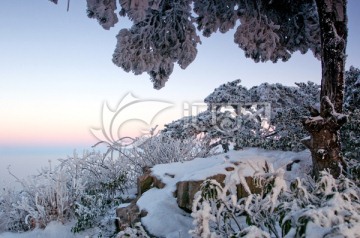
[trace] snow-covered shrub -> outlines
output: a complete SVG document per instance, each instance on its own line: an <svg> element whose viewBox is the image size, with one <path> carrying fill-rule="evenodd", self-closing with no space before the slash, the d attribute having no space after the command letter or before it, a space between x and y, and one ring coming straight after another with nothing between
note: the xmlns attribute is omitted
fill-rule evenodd
<svg viewBox="0 0 360 238"><path fill-rule="evenodd" d="M108 154L118 154L123 160L122 167L126 169L126 178L129 185L136 185L137 177L142 174L145 167L151 167L157 164L188 161L198 157L206 157L216 153L209 146L206 140L204 140L191 136L182 139L178 138L174 138L165 133L160 133L160 134L147 137L142 137L134 139L134 140L130 146L123 146L119 143L115 143L112 145L108 144Z"/></svg>
<svg viewBox="0 0 360 238"><path fill-rule="evenodd" d="M312 182L306 184L299 180L293 183L291 192L285 201L280 201L278 208L281 215L281 220L282 232L285 237L360 237L360 205L359 201L360 191L359 187L352 181L342 175L336 180L329 172L322 171L319 179L316 184Z"/></svg>
<svg viewBox="0 0 360 238"><path fill-rule="evenodd" d="M123 157L117 157L106 155L106 156L99 152L91 151L92 152L86 151L80 157L75 151L72 157L70 156L66 159L60 159L60 163L59 168L70 176L72 182L73 182L75 189L82 183L85 183L84 188L87 194L104 193L107 199L113 199L117 192L122 191L126 188L126 181L127 169L124 165Z"/></svg>
<svg viewBox="0 0 360 238"><path fill-rule="evenodd" d="M252 87L249 91L252 102L267 102L271 104L271 116L269 121L270 125L267 133L261 133L257 138L251 137L243 137L240 133L238 138L246 142L244 146L253 146L267 149L300 151L306 149L300 140L308 135L301 124L300 118L308 114L307 107L316 105L318 103L319 93L319 86L311 82L307 83L296 83L297 87L291 87L278 84L272 84L264 83L258 86Z"/></svg>
<svg viewBox="0 0 360 238"><path fill-rule="evenodd" d="M207 96L204 100L205 103L210 104L217 104L236 103L236 102L241 103L250 102L251 100L251 95L246 87L241 86L241 81L240 79L236 79L236 80L223 84L216 88L215 88L213 92Z"/></svg>
<svg viewBox="0 0 360 238"><path fill-rule="evenodd" d="M274 211L277 205L278 198L286 189L286 184L283 178L284 170L273 171L271 166L259 169L259 171L254 177L260 186L264 188L260 194L252 194L246 181L242 171L249 165L241 164L235 167L235 169L225 180L225 187L214 180L206 180L201 187L201 191L196 194L193 204L192 213L194 220L195 229L191 231L194 237L268 237L272 234L278 237L276 220L277 216L274 215ZM237 194L237 184L241 184L250 195L240 199ZM256 232L252 235L250 231Z"/></svg>
<svg viewBox="0 0 360 238"><path fill-rule="evenodd" d="M75 233L91 228L96 227L101 229L99 233L108 235L115 232L114 226L114 215L111 223L109 228L109 224L104 224L104 218L107 214L110 209L114 209L121 201L120 199L116 199L112 200L107 198L103 193L98 193L94 194L85 194L76 202L75 207L75 213L76 221L75 225L70 230Z"/></svg>
<svg viewBox="0 0 360 238"><path fill-rule="evenodd" d="M309 135L303 127L301 123L301 118L311 113L316 114L319 109L320 86L312 82L302 83L296 83L296 87L285 86L280 84L270 84L266 83L247 89L241 85L240 79L222 85L217 88L209 95L204 100L209 106L207 110L195 116L186 117L165 125L163 132L174 138L186 138L190 135L195 136L201 133L205 134L204 137L214 145L221 142L234 142L235 148L250 147L259 147L267 149L299 151L306 149L301 140ZM360 113L358 107L360 103L360 70L356 68L352 67L346 72L344 110L349 114L349 122L341 129L343 154L350 159L360 159ZM271 115L268 127L266 128L261 124L261 120L256 116L261 109L256 103L264 103L267 102L271 104ZM219 108L226 105L236 107L240 106L247 112L234 117L225 114L228 112L213 111L214 105ZM235 122L230 130L225 130L219 129L219 123L226 120ZM254 107L249 104L257 105Z"/></svg>
<svg viewBox="0 0 360 238"><path fill-rule="evenodd" d="M25 180L20 180L15 177L22 187L16 196L17 200L12 203L11 206L12 210L8 212L12 213L17 211L26 214L24 221L28 226L29 230L38 227L43 228L52 221L56 221L64 223L70 219L73 214L72 207L77 191L69 189L67 175L62 171L50 168L43 168L39 174L35 176L32 176Z"/></svg>
<svg viewBox="0 0 360 238"><path fill-rule="evenodd" d="M206 180L202 185L201 190L196 194L193 204L192 214L195 227L191 232L194 237L285 237L289 238L298 237L360 237L360 204L359 200L360 190L356 183L342 175L336 179L328 172L323 171L320 178L316 182L310 178L304 179L297 178L293 182L284 180L284 170L273 171L271 164L254 174L254 179L262 189L261 194L252 194L242 172L246 165L241 164L226 178L223 186L214 180ZM250 195L242 198L238 197L236 184L241 184Z"/></svg>
<svg viewBox="0 0 360 238"><path fill-rule="evenodd" d="M76 223L72 229L73 232L78 232L88 228L99 226L102 218L110 208L115 206L121 203L121 199L118 195L127 188L127 168L124 164L123 157L116 157L108 155L104 155L98 152L91 152L85 151L81 157L75 151L72 157L71 155L66 159L61 160L60 168L70 175L70 181L74 184L80 184L74 187L82 186L82 192L74 199L73 208L74 216L76 219Z"/></svg>
<svg viewBox="0 0 360 238"><path fill-rule="evenodd" d="M103 154L95 151L86 151L80 156L77 152L65 159L60 159L60 164L53 168L51 166L42 169L40 174L31 177L25 180L19 179L12 174L21 185L21 191L5 190L0 197L0 231L25 231L36 227L43 228L52 221L65 223L71 220L76 221L72 231L77 232L94 227L104 227L101 234L111 234L112 230L106 231L106 223L103 218L109 210L115 207L122 202L121 193L136 184L137 176L141 175L143 167L152 166L157 164L184 161L207 156L213 153L205 142L196 138L175 139L162 134L137 139L130 147L123 147L116 144L109 147L108 153Z"/></svg>
<svg viewBox="0 0 360 238"><path fill-rule="evenodd" d="M205 137L212 142L223 140L231 141L235 143L236 148L247 147L259 147L267 149L300 151L306 149L301 140L309 135L301 124L301 118L309 114L309 108L313 114L319 111L320 86L312 82L302 83L296 83L296 87L285 86L280 84L270 84L266 83L247 89L241 85L240 79L222 85L217 88L209 95L204 100L209 106L208 110L203 112L196 116L192 116L186 117L165 125L163 132L175 138L185 138L189 135L193 136L201 133L205 133ZM349 122L342 129L342 135L343 153L349 158L354 159L358 159L360 154L359 147L360 149L360 114L358 108L360 101L360 82L359 77L360 73L359 69L352 67L346 73L344 109L349 115ZM221 122L223 118L231 118L222 112L216 111L215 114L212 110L214 105L219 107L228 105L233 106L242 106L247 114L241 114L234 118L228 120L232 120L236 122L234 127L229 130L219 130L219 125L215 122ZM267 102L271 104L271 113L270 124L266 130L261 124L261 120L249 120L249 118L256 119L257 111L261 109L258 105L252 112L250 104L263 103Z"/></svg>
<svg viewBox="0 0 360 238"><path fill-rule="evenodd" d="M193 159L197 157L205 157L209 155L210 151L206 147L208 146L201 140L199 140L193 137L191 137L182 140L178 139L174 139L165 135L161 134L149 138L139 145L136 149L132 151L135 158L140 159L138 163L142 163L146 166L152 166L158 164L177 162L181 162Z"/></svg>
<svg viewBox="0 0 360 238"><path fill-rule="evenodd" d="M110 156L105 156L101 153L85 151L80 157L76 152L66 159L61 159L59 165L55 167L42 168L41 172L37 175L31 176L26 179L19 179L9 171L21 185L20 191L10 190L5 190L0 197L0 229L3 231L25 231L36 227L43 228L52 221L57 221L63 223L76 219L77 221L73 229L74 233L86 228L99 226L103 215L107 212L109 208L116 206L122 201L117 195L122 191L127 188L126 173L127 169L123 164L122 158L114 158Z"/></svg>
<svg viewBox="0 0 360 238"><path fill-rule="evenodd" d="M20 199L20 193L11 188L7 188L2 191L0 198L0 232L3 231L25 231L29 229L29 225L25 222L27 214L24 210L16 209L12 206Z"/></svg>

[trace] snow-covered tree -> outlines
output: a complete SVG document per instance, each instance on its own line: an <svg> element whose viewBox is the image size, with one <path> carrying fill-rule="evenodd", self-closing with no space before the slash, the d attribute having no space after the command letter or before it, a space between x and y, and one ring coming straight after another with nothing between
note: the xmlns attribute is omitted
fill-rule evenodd
<svg viewBox="0 0 360 238"><path fill-rule="evenodd" d="M283 0L240 0L236 1L194 0L120 0L119 4L121 8L119 15L128 17L133 23L131 29L122 29L117 36L118 41L113 56L113 62L127 72L131 71L138 75L147 71L156 89L162 88L172 72L175 62L184 69L195 59L200 38L197 34L196 28L206 37L217 31L224 33L238 25L234 37L234 42L245 52L245 56L257 61L269 61L276 62L280 59L284 61L288 60L294 52L299 51L304 53L311 49L315 56L321 59L322 67L321 94L321 109L318 115L303 120L303 124L311 136L306 142L307 147L311 150L312 154L315 175L319 177L319 171L327 168L331 170L334 175L338 176L346 165L341 156L341 148L338 130L346 121L346 117L336 113L342 113L344 80L344 69L346 53L347 35L347 0L301 0L297 1ZM117 8L116 0L87 0L88 14L89 18L96 18L105 29L112 27L119 21L115 12Z"/></svg>
<svg viewBox="0 0 360 238"><path fill-rule="evenodd" d="M208 104L208 109L196 116L185 117L171 123L167 124L162 132L167 134L175 138L185 138L203 133L205 134L204 138L216 142L221 140L235 143L236 148L247 147L260 147L268 149L300 151L306 149L300 140L309 135L302 126L300 120L303 116L308 114L307 108L311 105L319 104L320 86L312 82L304 83L296 83L296 86L285 86L281 84L271 84L265 83L248 89L242 86L240 80L236 80L222 85L217 88L203 100ZM219 110L227 106L232 107L237 113L233 114L228 111L222 112ZM269 105L269 115L263 114L267 104ZM226 121L230 123L226 128L220 124ZM267 115L270 118L260 118Z"/></svg>
<svg viewBox="0 0 360 238"><path fill-rule="evenodd" d="M351 66L349 70L345 72L345 82L344 103L344 110L347 111L353 111L357 109L358 109L360 101L360 69Z"/></svg>
<svg viewBox="0 0 360 238"><path fill-rule="evenodd" d="M350 159L354 159L360 161L360 112L359 108L360 102L360 70L354 67L350 67L349 71L346 71L345 87L344 100L344 110L349 116L348 122L341 130L341 134L342 150L346 158Z"/></svg>
<svg viewBox="0 0 360 238"><path fill-rule="evenodd" d="M117 0L87 0L87 12L89 17L96 19L104 29L108 29L118 23L118 16L115 11L120 7L119 16L127 16L133 23L132 27L128 29L121 29L117 37L118 42L113 55L113 62L127 72L131 71L136 74L148 73L157 89L163 87L171 74L175 63L184 69L194 60L197 54L197 45L201 42L197 30L201 32L203 36L208 37L213 33L218 31L225 33L237 26L234 38L235 43L244 51L246 56L258 61L269 61L276 62L280 59L284 61L288 60L294 52L299 51L304 54L310 49L317 58L321 56L321 47L319 19L315 1L311 0L305 0L293 2L286 0L269 1L265 0L216 1L212 0L120 0L117 4Z"/></svg>
<svg viewBox="0 0 360 238"><path fill-rule="evenodd" d="M209 150L209 151L218 145L222 144L225 149L229 141L233 140L234 136L238 131L237 125L241 124L237 121L242 118L237 117L236 119L232 114L227 111L225 112L207 110L202 112L195 116L190 116L182 118L167 124L165 126L161 133L172 138L182 140L188 140L195 137L199 138L203 143L204 147L204 151Z"/></svg>

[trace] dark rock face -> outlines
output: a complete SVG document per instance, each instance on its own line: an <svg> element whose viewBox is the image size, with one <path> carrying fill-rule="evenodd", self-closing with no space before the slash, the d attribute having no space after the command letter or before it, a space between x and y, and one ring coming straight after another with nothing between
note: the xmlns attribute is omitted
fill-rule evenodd
<svg viewBox="0 0 360 238"><path fill-rule="evenodd" d="M150 189L154 187L158 188L160 189L165 187L165 184L159 179L155 176L151 174L151 168L145 168L144 170L144 174L137 179L137 189L138 197L145 192Z"/></svg>
<svg viewBox="0 0 360 238"><path fill-rule="evenodd" d="M245 177L245 180L252 194L261 194L262 192L262 187L259 187L259 185L255 183L254 178L252 177ZM246 197L250 195L246 190L242 184L238 184L237 187L237 197L240 198Z"/></svg>
<svg viewBox="0 0 360 238"><path fill-rule="evenodd" d="M187 212L191 212L192 208L192 204L196 193L200 190L201 185L204 181L203 179L199 181L182 181L177 183L176 186L177 188L174 195L177 199L178 206ZM260 194L262 191L261 187L257 186L252 177L245 177L245 179L252 194L253 193ZM243 185L239 184L237 186L237 194L238 198L247 197L249 194L246 190ZM217 174L206 179L213 179L220 183L224 187L224 181L226 176L223 174Z"/></svg>
<svg viewBox="0 0 360 238"><path fill-rule="evenodd" d="M191 212L192 208L192 203L196 192L200 190L200 187L203 181L181 181L183 182L178 182L176 185L177 188L174 194L174 195L177 199L177 203L179 207L188 212Z"/></svg>
<svg viewBox="0 0 360 238"><path fill-rule="evenodd" d="M145 167L143 170L144 174L137 179L137 198L131 201L128 206L116 209L116 215L117 219L116 224L119 230L124 230L128 227L130 227L141 220L141 218L147 216L147 211L143 210L140 211L138 206L136 204L141 195L151 188L155 187L161 189L166 185L162 181L155 176L151 174L151 168Z"/></svg>

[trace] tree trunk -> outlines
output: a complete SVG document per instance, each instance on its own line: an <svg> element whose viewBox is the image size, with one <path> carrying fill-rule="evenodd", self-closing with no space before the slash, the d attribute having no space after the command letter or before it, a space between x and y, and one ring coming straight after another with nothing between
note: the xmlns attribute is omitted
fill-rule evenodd
<svg viewBox="0 0 360 238"><path fill-rule="evenodd" d="M339 134L340 127L346 122L346 117L341 114L343 105L344 79L346 51L347 35L347 13L346 15L347 0L316 0L317 8L319 17L321 40L321 61L322 69L321 92L321 101L320 116L307 118L302 121L305 128L311 135L310 139L304 143L311 151L313 163L313 170L315 177L319 177L321 171L328 168L333 176L338 177L341 173L342 169L346 169L346 165L341 155L341 148Z"/></svg>
<svg viewBox="0 0 360 238"><path fill-rule="evenodd" d="M321 93L321 98L325 96L329 97L330 101L334 104L336 112L341 113L343 105L344 78L346 53L347 35L347 16L346 12L347 4L347 0L316 0L320 24L321 40L321 50L322 48L321 57L322 70Z"/></svg>
<svg viewBox="0 0 360 238"><path fill-rule="evenodd" d="M303 123L305 129L309 132L311 136L309 140L303 140L304 144L310 149L313 163L313 173L317 179L323 169L328 169L334 177L338 177L343 171L347 169L347 166L341 155L341 150L339 134L339 130L348 118L344 115L336 112L333 104L327 96L323 96L321 103L322 110L319 116L304 118Z"/></svg>

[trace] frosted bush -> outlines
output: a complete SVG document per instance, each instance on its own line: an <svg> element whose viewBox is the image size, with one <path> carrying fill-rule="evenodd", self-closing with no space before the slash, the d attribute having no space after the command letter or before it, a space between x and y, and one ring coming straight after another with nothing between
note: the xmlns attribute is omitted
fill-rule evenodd
<svg viewBox="0 0 360 238"><path fill-rule="evenodd" d="M353 180L348 179L342 175L337 179L327 172L323 171L320 178L316 182L310 178L296 179L290 183L283 178L284 170L273 171L271 165L259 170L254 174L254 178L262 189L261 194L252 194L241 172L241 165L224 179L226 184L222 185L214 180L208 180L203 183L200 191L196 194L193 204L192 214L195 227L191 232L194 237L285 237L289 238L298 237L360 237L360 205L359 200L360 190ZM246 197L238 197L236 184L241 184L250 194Z"/></svg>
<svg viewBox="0 0 360 238"><path fill-rule="evenodd" d="M320 237L360 237L360 202L359 204L360 189L354 182L343 176L337 179L333 178L332 175L325 171L323 171L320 178L316 183L304 184L298 180L293 186L289 197L279 205L279 211L281 215L280 220L284 237L298 237L302 236L309 237Z"/></svg>
<svg viewBox="0 0 360 238"><path fill-rule="evenodd" d="M145 141L134 150L132 151L132 155L137 158L139 163L142 163L147 166L152 166L158 164L177 162L181 162L191 160L197 157L204 157L209 156L210 151L206 147L207 145L202 142L202 141L192 137L182 140L178 139L174 139L168 136L161 134L150 138Z"/></svg>
<svg viewBox="0 0 360 238"><path fill-rule="evenodd" d="M16 178L18 182L20 182L22 189L17 195L13 194L13 198L6 198L9 199L13 199L11 206L10 205L11 211L8 207L8 213L21 213L26 214L23 221L13 221L22 223L23 222L27 225L27 229L32 229L36 227L44 228L49 223L52 221L56 221L64 223L70 219L73 214L71 208L78 191L74 190L68 189L68 179L65 173L56 169L52 170L51 168L43 168L40 174L30 177L26 180L21 180ZM17 200L14 201L14 196Z"/></svg>
<svg viewBox="0 0 360 238"><path fill-rule="evenodd" d="M21 194L13 189L9 188L7 188L2 191L0 198L0 232L3 231L25 231L29 229L29 224L26 224L25 219L27 215L26 211L14 208L13 205L14 204L18 201L19 201Z"/></svg>
<svg viewBox="0 0 360 238"><path fill-rule="evenodd" d="M286 188L286 184L283 178L284 172L281 168L279 171L272 171L271 167L259 168L258 173L255 177L259 184L264 188L261 194L252 194L242 172L245 167L250 165L240 164L235 169L225 180L225 187L214 180L206 180L201 187L201 191L196 194L193 204L192 213L194 220L195 229L191 231L194 237L252 237L249 231L252 230L261 237L270 237L270 233L278 237L276 226L276 216L274 216L274 209L276 208L278 197L283 193ZM250 195L248 197L240 198L237 193L237 184L241 184ZM258 229L253 228L258 227Z"/></svg>
<svg viewBox="0 0 360 238"><path fill-rule="evenodd" d="M119 195L123 190L127 188L126 173L126 167L124 167L121 158L116 159L110 156L105 156L101 153L85 151L80 157L76 152L66 159L61 159L59 165L54 168L50 166L46 168L42 168L40 173L25 179L20 179L10 172L21 186L20 191L7 189L1 193L0 200L0 231L14 231L19 232L37 228L44 228L52 221L56 221L64 223L74 219L77 221L73 230L75 232L80 231L86 228L97 226L101 223L102 216L106 213L108 209L116 205L122 201Z"/></svg>
<svg viewBox="0 0 360 238"><path fill-rule="evenodd" d="M134 139L131 145L124 146L119 143L109 144L105 142L108 147L107 153L114 155L117 154L123 161L122 166L127 172L126 177L130 187L136 185L137 177L142 174L145 167L151 167L157 164L180 162L191 160L198 157L204 157L212 155L216 152L211 149L206 141L190 136L183 139L173 138L165 133L160 133L160 134L147 137L142 137Z"/></svg>
<svg viewBox="0 0 360 238"><path fill-rule="evenodd" d="M113 199L117 191L123 191L126 187L126 179L127 169L124 165L123 157L116 157L102 154L102 153L93 151L91 152L85 151L81 157L75 151L72 157L71 155L66 159L60 159L60 170L65 171L71 178L75 190L81 183L85 183L85 189L88 194L101 192L106 194L107 198Z"/></svg>

